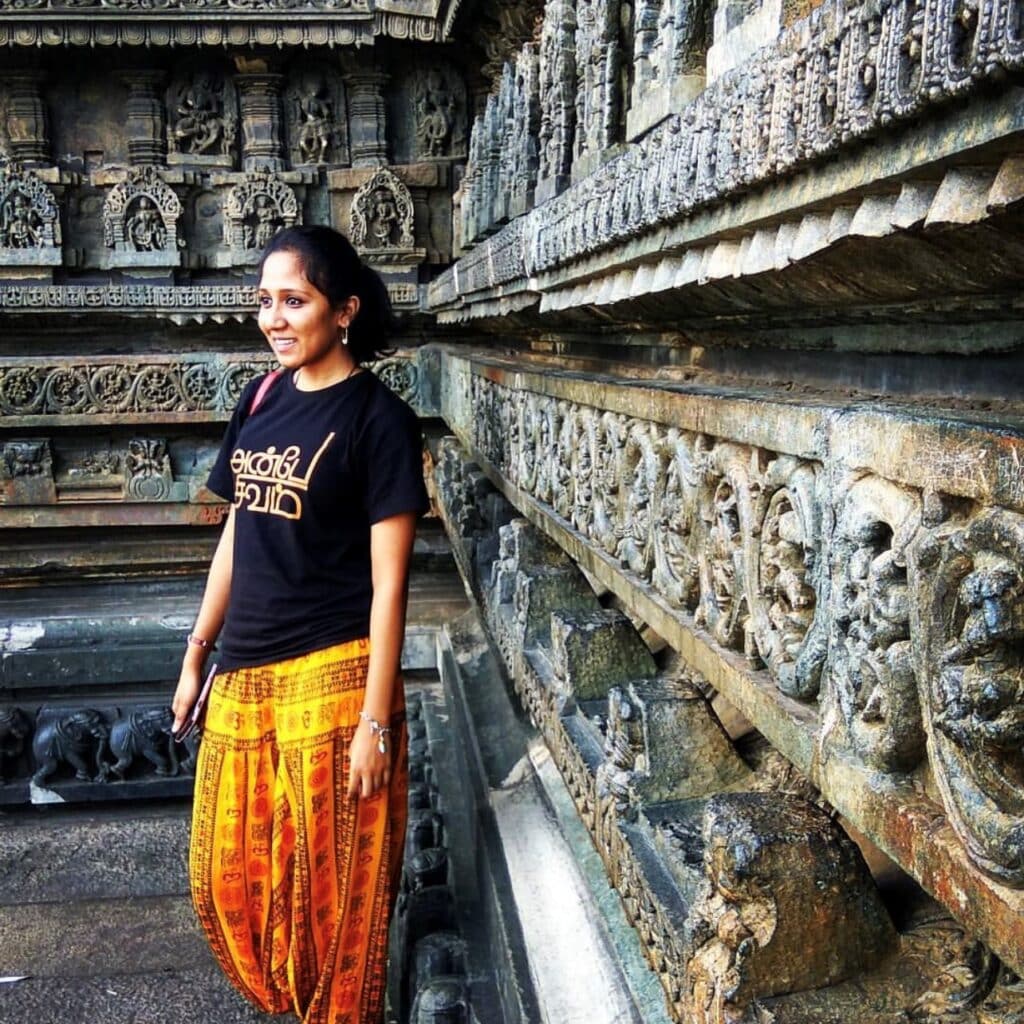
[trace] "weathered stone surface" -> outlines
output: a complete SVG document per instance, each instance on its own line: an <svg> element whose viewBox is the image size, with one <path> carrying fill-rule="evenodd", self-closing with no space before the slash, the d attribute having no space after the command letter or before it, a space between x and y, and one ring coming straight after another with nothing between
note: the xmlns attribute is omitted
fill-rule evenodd
<svg viewBox="0 0 1024 1024"><path fill-rule="evenodd" d="M1013 437L949 418L930 423L896 413L842 412L813 406L760 404L758 420L738 415L741 400L678 387L669 392L590 380L553 380L516 371L517 390L495 365L479 376L460 356L445 354L445 373L469 379L443 387L443 395L469 394L468 406L452 401L444 410L491 477L524 514L662 636L808 777L830 801L1011 964L1019 954L1019 894L1003 886L1017 877L1020 817L1015 788L1004 780L1015 777L1013 631L1012 603L1018 500L1012 462ZM662 536L654 554L689 540L698 566L698 601L678 602L679 557L659 574L621 543L622 525L640 520L634 510L647 493L654 497L645 517ZM523 457L533 450L528 432L504 433L494 425L550 404L560 417L548 434L568 447L546 445L548 467ZM665 494L664 472L681 439L689 445L689 514L670 519L658 507ZM600 500L584 502L570 523L540 492L538 481L559 479L567 466L578 490L593 480ZM650 486L636 484L643 446L628 438L643 439L661 454ZM904 772L925 773L943 803L908 793ZM792 454L759 448L754 427L788 438ZM951 829L936 830L945 810L961 838L959 855ZM540 691L531 713L543 716L550 700ZM700 436L689 440L683 432L688 422L701 423ZM590 438L588 459L581 462L581 438ZM616 799L622 803L628 790L623 776ZM800 694L804 710L788 698ZM585 428L562 429L574 420Z"/></svg>

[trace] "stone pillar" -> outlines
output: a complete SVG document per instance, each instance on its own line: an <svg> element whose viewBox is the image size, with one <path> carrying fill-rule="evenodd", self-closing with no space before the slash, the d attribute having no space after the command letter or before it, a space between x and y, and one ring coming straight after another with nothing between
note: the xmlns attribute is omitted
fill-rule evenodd
<svg viewBox="0 0 1024 1024"><path fill-rule="evenodd" d="M8 99L6 127L10 146L11 157L27 165L38 164L48 165L52 163L46 109L41 90L44 77L43 72L29 70L6 74L4 78Z"/></svg>
<svg viewBox="0 0 1024 1024"><path fill-rule="evenodd" d="M349 114L349 126L351 149L351 162L353 167L371 167L387 165L386 107L384 96L384 87L389 77L386 73L373 69L361 69L349 72L346 76Z"/></svg>
<svg viewBox="0 0 1024 1024"><path fill-rule="evenodd" d="M126 107L126 130L130 162L135 166L163 164L167 153L165 107L159 91L165 76L162 70L139 70L125 73L121 76L129 91Z"/></svg>
<svg viewBox="0 0 1024 1024"><path fill-rule="evenodd" d="M282 75L271 73L237 75L235 81L239 93L242 127L242 167L246 171L264 168L276 171L286 169L281 104L281 96L284 79Z"/></svg>

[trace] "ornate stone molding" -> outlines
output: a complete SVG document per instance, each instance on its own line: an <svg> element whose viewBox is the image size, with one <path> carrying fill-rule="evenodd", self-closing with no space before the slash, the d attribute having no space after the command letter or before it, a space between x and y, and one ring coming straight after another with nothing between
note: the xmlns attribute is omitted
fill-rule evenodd
<svg viewBox="0 0 1024 1024"><path fill-rule="evenodd" d="M1024 439L945 419L931 431L900 415L805 407L756 395L756 419L745 397L551 378L493 364L483 366L446 351L442 362L441 413L507 497L703 674L846 815L939 898L951 891L971 893L966 905L954 899L949 910L1019 968L1024 892L1006 888L1024 884L1024 817L1015 780L1021 773L1016 597L1024 569L1024 494L1011 468L1024 451ZM943 804L914 796L904 785L911 772L932 777Z"/></svg>
<svg viewBox="0 0 1024 1024"><path fill-rule="evenodd" d="M683 221L732 197L849 151L864 137L885 131L896 141L900 124L937 114L953 100L982 95L1007 72L1020 68L1024 55L1003 0L987 6L962 27L954 0L923 0L919 11L899 1L871 9L846 6L835 0L787 32L775 47L717 80L682 111L565 192L525 215L527 246L512 278L492 279L494 285L507 284L590 257L603 250ZM569 173L562 154L571 112L565 108L566 74L556 74L564 50L546 21L541 47L540 183ZM490 141L481 136L472 146L463 204L474 210L490 208L489 179L474 169ZM913 44L912 22L930 25L927 47ZM483 243L468 259L488 260L485 250L500 242L496 237ZM464 241L479 239L489 224L479 221ZM487 133L487 123L478 120L475 134ZM553 19L558 4L548 4L548 19ZM553 195L553 185L539 197ZM565 13L558 24L569 24Z"/></svg>
<svg viewBox="0 0 1024 1024"><path fill-rule="evenodd" d="M61 285L45 286L0 284L0 309L10 312L32 314L77 313L88 309L115 311L127 315L165 316L177 322L204 322L212 318L229 317L242 321L256 316L256 290L254 285L210 286L134 285ZM406 283L388 284L388 291L394 305L402 311L418 308L419 294L417 285Z"/></svg>
<svg viewBox="0 0 1024 1024"><path fill-rule="evenodd" d="M209 420L224 420L230 415L243 389L254 376L273 367L273 360L258 353L236 356L157 357L127 356L114 360L100 357L76 359L56 363L52 360L0 358L0 423L10 426L37 424L53 419L104 422L168 421L182 415ZM407 354L382 359L369 365L402 399L418 405L419 371L414 359ZM41 449L31 447L39 439L21 439L29 447L10 452L8 462L27 465L42 458ZM35 475L24 472L17 473L8 465L9 477Z"/></svg>
<svg viewBox="0 0 1024 1024"><path fill-rule="evenodd" d="M351 216L351 242L363 253L383 256L391 253L410 252L414 249L414 209L411 195L405 183L388 168L382 167L358 189L352 201Z"/></svg>

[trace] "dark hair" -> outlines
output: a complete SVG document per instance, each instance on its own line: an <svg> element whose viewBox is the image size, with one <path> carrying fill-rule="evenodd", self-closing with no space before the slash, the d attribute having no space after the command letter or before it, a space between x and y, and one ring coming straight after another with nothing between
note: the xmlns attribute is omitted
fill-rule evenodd
<svg viewBox="0 0 1024 1024"><path fill-rule="evenodd" d="M377 358L388 351L386 341L396 326L387 288L378 273L363 263L355 249L344 235L332 228L320 225L304 225L284 228L276 233L263 251L257 273L262 277L264 263L272 253L283 251L292 253L299 262L306 280L326 297L333 308L339 307L351 296L357 296L360 303L359 311L349 324L348 347L355 360L360 363Z"/></svg>

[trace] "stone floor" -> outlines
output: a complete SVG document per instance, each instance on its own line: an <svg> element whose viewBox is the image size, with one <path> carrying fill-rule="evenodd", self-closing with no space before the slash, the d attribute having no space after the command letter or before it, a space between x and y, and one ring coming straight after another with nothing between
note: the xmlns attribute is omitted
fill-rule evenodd
<svg viewBox="0 0 1024 1024"><path fill-rule="evenodd" d="M262 1015L234 993L215 964L200 933L187 893L188 804L179 801L152 806L28 809L0 814L0 1024L221 1024L249 1024L295 1019Z"/></svg>

